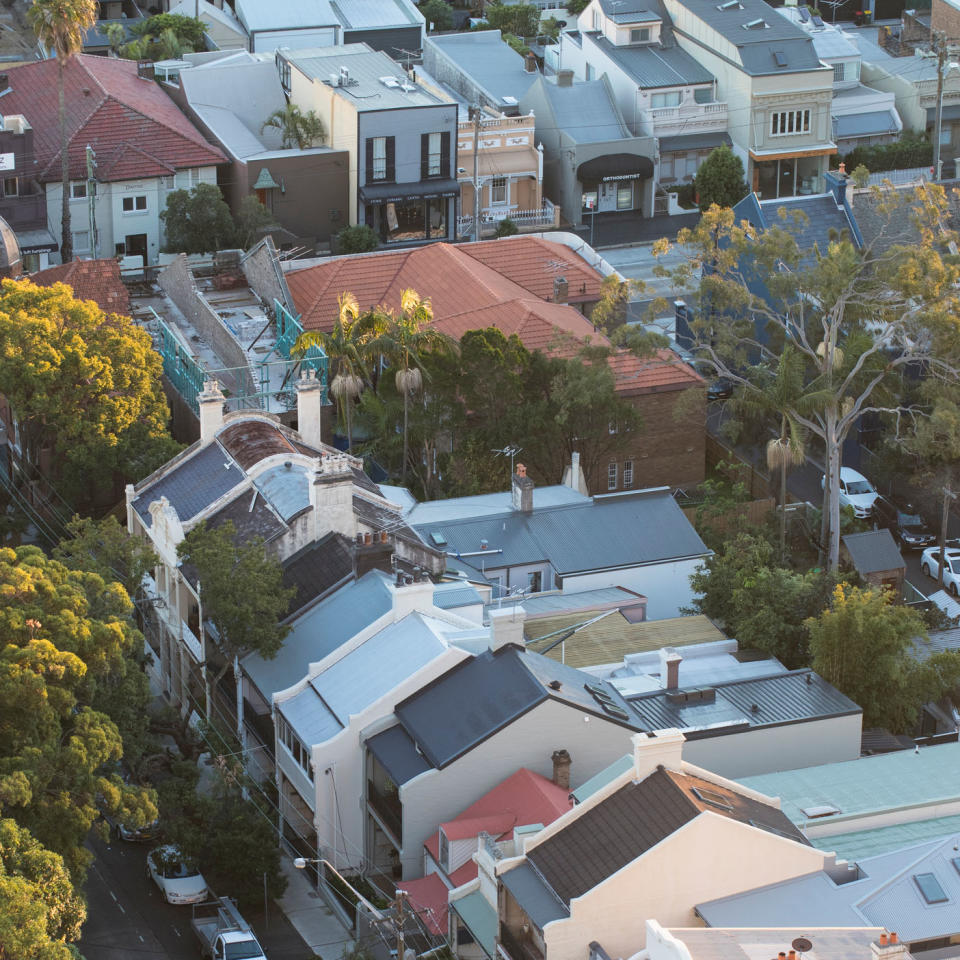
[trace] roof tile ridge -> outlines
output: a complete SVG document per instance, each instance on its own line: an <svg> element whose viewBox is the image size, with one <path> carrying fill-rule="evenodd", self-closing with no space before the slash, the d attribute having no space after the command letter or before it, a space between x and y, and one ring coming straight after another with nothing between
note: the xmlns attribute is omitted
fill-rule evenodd
<svg viewBox="0 0 960 960"><path fill-rule="evenodd" d="M443 244L449 251L458 258L469 258L471 272L474 279L492 295L496 297L498 303L504 303L519 299L523 296L529 297L533 296L530 291L515 281L494 269L466 252L448 244ZM500 291L490 281L490 274L500 282L505 283L515 288L521 292L521 297L514 296L504 300Z"/></svg>
<svg viewBox="0 0 960 960"><path fill-rule="evenodd" d="M78 54L74 58L77 62L78 69L82 70L84 74L96 84L102 95L100 102L96 104L83 121L78 123L76 129L67 137L67 154L75 140L108 99L109 95L97 77L88 68L85 61L92 55ZM59 166L62 161L62 142L58 136L56 149L50 160L39 174L40 177L45 176L55 163ZM65 114L69 123L69 98L66 92L67 83L65 75L64 80L65 104ZM70 68L69 61L64 67L64 75ZM96 57L92 59L100 60L104 58Z"/></svg>
<svg viewBox="0 0 960 960"><path fill-rule="evenodd" d="M104 98L110 98L111 94L107 90L95 72L91 70L87 61L94 60L102 62L110 58L106 58L82 53L77 55L77 61L87 75L96 85L104 96Z"/></svg>

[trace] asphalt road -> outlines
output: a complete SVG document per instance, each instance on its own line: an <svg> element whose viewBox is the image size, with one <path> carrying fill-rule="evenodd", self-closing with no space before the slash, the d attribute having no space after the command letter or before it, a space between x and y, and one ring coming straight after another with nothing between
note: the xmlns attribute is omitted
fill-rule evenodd
<svg viewBox="0 0 960 960"><path fill-rule="evenodd" d="M656 297L663 297L669 300L682 296L683 292L676 289L668 279L661 278L654 276L654 270L658 265L668 269L673 269L682 264L687 258L684 248L673 243L669 253L659 258L655 258L652 253L652 243L605 249L599 252L607 261L626 278L643 281L647 288L644 292L635 294L636 299L650 299Z"/></svg>
<svg viewBox="0 0 960 960"><path fill-rule="evenodd" d="M145 960L200 960L200 950L190 925L192 910L191 906L173 906L166 903L152 880L146 875L146 855L151 845L117 841L105 844L91 834L87 845L96 857L87 879L88 919L78 946L87 960L121 960L126 957ZM314 955L275 904L271 903L269 916L265 922L262 908L257 912L246 912L245 917L251 922L269 960L306 960Z"/></svg>

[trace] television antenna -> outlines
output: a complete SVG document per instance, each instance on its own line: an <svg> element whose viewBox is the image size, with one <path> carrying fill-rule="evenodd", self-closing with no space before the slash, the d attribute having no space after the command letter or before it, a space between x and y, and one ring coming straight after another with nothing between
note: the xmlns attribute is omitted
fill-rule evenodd
<svg viewBox="0 0 960 960"><path fill-rule="evenodd" d="M514 472L514 462L516 455L522 452L523 448L515 444L509 444L502 448L495 448L490 451L498 456L510 456L510 475L513 476Z"/></svg>

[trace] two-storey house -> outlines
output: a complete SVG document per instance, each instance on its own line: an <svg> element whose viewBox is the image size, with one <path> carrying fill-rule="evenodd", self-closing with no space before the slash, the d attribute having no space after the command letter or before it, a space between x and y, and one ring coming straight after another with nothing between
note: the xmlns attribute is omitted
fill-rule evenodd
<svg viewBox="0 0 960 960"><path fill-rule="evenodd" d="M663 0L676 41L716 78L716 99L727 104L732 121L727 125L734 149L743 159L749 187L766 200L821 192L830 156L837 151L832 128L833 69L823 64L810 36L793 23L775 13L763 0Z"/></svg>
<svg viewBox="0 0 960 960"><path fill-rule="evenodd" d="M731 142L727 130L727 103L717 102L714 76L701 62L677 44L669 20L645 0L592 0L579 19L579 29L562 32L557 57L557 69L572 70L576 79L591 80L606 73L621 112L634 135L657 136L659 145L658 182L665 183L689 181L714 147Z"/></svg>
<svg viewBox="0 0 960 960"><path fill-rule="evenodd" d="M327 128L330 146L350 153L349 223L370 225L386 244L407 244L454 239L459 185L454 175L457 144L457 103L419 85L383 52L375 52L365 44L350 44L340 47L300 51L278 51L277 60L281 80L292 101L304 110L315 110Z"/></svg>

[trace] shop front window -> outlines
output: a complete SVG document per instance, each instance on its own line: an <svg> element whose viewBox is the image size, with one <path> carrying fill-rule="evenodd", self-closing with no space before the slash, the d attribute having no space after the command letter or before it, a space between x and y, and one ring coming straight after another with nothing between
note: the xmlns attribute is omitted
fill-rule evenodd
<svg viewBox="0 0 960 960"><path fill-rule="evenodd" d="M633 206L633 187L632 182L618 184L616 202L617 210L630 210Z"/></svg>
<svg viewBox="0 0 960 960"><path fill-rule="evenodd" d="M428 200L416 199L386 203L379 207L379 223L375 225L386 243L405 243L430 239L439 239L446 238L448 233L447 200L442 198L433 198Z"/></svg>

